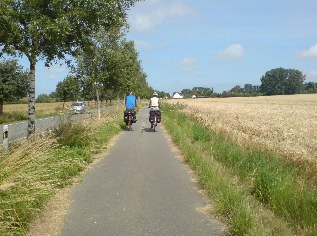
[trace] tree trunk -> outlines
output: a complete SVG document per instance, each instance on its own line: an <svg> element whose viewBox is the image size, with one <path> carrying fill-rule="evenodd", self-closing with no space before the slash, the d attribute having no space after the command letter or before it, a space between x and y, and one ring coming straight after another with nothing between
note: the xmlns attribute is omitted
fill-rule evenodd
<svg viewBox="0 0 317 236"><path fill-rule="evenodd" d="M28 94L29 98L28 105L28 125L27 132L28 136L35 132L35 69L36 59L29 59L30 61L29 83L29 89Z"/></svg>
<svg viewBox="0 0 317 236"><path fill-rule="evenodd" d="M4 114L3 113L3 101L0 100L0 115Z"/></svg>

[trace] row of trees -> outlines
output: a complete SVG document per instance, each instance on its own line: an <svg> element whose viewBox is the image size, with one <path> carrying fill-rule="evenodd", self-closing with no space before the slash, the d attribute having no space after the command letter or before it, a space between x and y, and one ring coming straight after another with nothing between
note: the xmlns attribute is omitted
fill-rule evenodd
<svg viewBox="0 0 317 236"><path fill-rule="evenodd" d="M246 84L242 87L239 85L234 86L233 88L229 90L230 92L235 93L253 94L261 93L260 92L260 86L256 85L248 84Z"/></svg>
<svg viewBox="0 0 317 236"><path fill-rule="evenodd" d="M28 134L35 132L35 71L37 62L42 59L46 61L47 66L55 62L59 59L65 60L67 64L71 64L70 57L76 57L80 54L93 52L98 44L98 35L103 34L103 39L114 30L121 33L127 25L127 10L132 7L137 0L92 0L70 1L18 1L6 0L0 2L0 56L4 53L12 55L23 55L27 57L29 61L29 70L28 79L29 85L28 94L29 98L28 119Z"/></svg>
<svg viewBox="0 0 317 236"><path fill-rule="evenodd" d="M181 92L181 93L184 97L185 98L190 98L195 95L197 97L212 97L213 95L213 88L199 87L193 87L193 89L183 89Z"/></svg>
<svg viewBox="0 0 317 236"><path fill-rule="evenodd" d="M246 96L269 95L284 95L288 94L309 93L317 93L317 83L311 82L305 83L306 76L300 71L295 69L276 68L266 72L261 78L261 85L245 84L243 88L238 84L228 91L224 91L220 96Z"/></svg>
<svg viewBox="0 0 317 236"><path fill-rule="evenodd" d="M101 100L111 100L124 95L131 91L141 97L148 97L153 92L152 88L147 85L146 74L142 71L141 63L138 59L138 54L132 41L120 40L116 39L116 37L109 37L103 38L103 35L99 35L99 41L94 45L95 49L89 52L83 52L77 59L78 63L72 74L57 84L56 93L56 98L65 102L66 101L79 99L90 100L96 99L96 92L97 90Z"/></svg>
<svg viewBox="0 0 317 236"><path fill-rule="evenodd" d="M317 83L313 82L309 82L305 83L306 76L300 71L295 69L276 68L266 72L261 78L261 85L244 84L244 86L236 85L228 91L224 91L221 93L214 93L213 89L201 87L195 87L192 89L184 89L181 91L182 95L186 98L190 98L194 95L197 97L222 97L245 96L274 95L280 95L304 93L317 93Z"/></svg>

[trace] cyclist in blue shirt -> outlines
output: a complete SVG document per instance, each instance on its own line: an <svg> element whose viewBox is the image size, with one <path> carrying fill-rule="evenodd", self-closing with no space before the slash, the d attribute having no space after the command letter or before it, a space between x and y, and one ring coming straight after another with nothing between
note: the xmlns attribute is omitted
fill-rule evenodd
<svg viewBox="0 0 317 236"><path fill-rule="evenodd" d="M130 92L129 95L126 96L125 101L126 111L130 110L133 111L134 116L134 120L133 122L134 124L137 120L136 119L136 112L135 110L137 106L136 97L132 94L134 93Z"/></svg>
<svg viewBox="0 0 317 236"><path fill-rule="evenodd" d="M126 109L135 109L137 105L136 101L136 97L134 96L132 92L130 92L130 94L126 96L125 103Z"/></svg>

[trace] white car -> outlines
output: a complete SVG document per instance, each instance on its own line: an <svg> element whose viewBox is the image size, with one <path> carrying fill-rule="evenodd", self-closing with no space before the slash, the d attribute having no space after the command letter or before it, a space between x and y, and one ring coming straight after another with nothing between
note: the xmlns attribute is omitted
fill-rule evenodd
<svg viewBox="0 0 317 236"><path fill-rule="evenodd" d="M77 101L78 102L74 102L71 106L71 111L72 109L73 113L77 114L81 113L80 114L86 113L87 109L87 106L85 102L81 102Z"/></svg>

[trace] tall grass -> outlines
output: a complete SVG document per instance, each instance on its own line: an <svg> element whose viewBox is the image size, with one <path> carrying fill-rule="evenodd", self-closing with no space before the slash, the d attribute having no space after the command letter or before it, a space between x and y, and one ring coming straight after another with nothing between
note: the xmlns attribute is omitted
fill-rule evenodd
<svg viewBox="0 0 317 236"><path fill-rule="evenodd" d="M4 123L8 123L16 121L26 120L27 118L27 113L25 112L15 112L17 111L9 113L5 113L1 115L0 116L0 124Z"/></svg>
<svg viewBox="0 0 317 236"><path fill-rule="evenodd" d="M40 212L47 202L57 189L70 185L74 182L74 177L79 175L93 160L93 155L102 152L105 148L107 141L121 130L122 117L121 110L114 110L110 113L103 114L101 121L91 119L75 124L70 121L64 124L49 135L41 136L38 135L22 142L11 145L7 153L0 152L0 235L27 235L29 228L29 222Z"/></svg>
<svg viewBox="0 0 317 236"><path fill-rule="evenodd" d="M167 106L164 110L164 125L172 135L173 139L182 149L185 159L197 173L202 186L214 200L217 211L226 218L231 232L235 235L317 235L317 201L316 180L312 180L306 166L299 166L288 159L284 159L266 151L241 147L233 142L229 136L214 133L191 116L187 116L181 111L183 107L177 106Z"/></svg>

